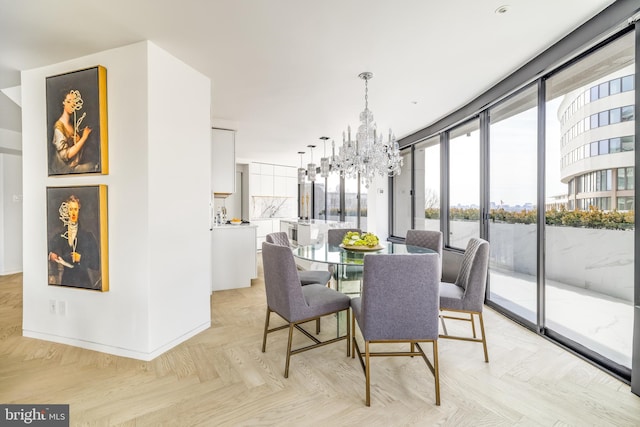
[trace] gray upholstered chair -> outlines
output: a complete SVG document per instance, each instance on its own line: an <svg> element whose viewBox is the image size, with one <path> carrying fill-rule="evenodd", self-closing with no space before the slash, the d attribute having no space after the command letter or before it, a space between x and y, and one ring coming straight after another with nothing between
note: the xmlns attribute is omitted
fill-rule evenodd
<svg viewBox="0 0 640 427"><path fill-rule="evenodd" d="M489 243L485 240L477 238L471 238L467 245L457 277L454 283L440 282L440 311L462 313L464 317L448 315L441 315L443 330L444 334L440 334L440 338L446 338L477 342L482 342L484 351L485 362L489 361L483 318L482 314L484 303L489 257ZM444 319L462 320L470 322L472 327L472 337L453 336L448 334ZM478 315L481 338L477 338L474 315Z"/></svg>
<svg viewBox="0 0 640 427"><path fill-rule="evenodd" d="M262 242L263 267L267 306L262 348L262 352L266 351L267 334L280 330L288 328L289 332L284 377L287 379L291 355L343 340L347 340L347 357L350 353L350 332L348 327L345 336L338 336L332 340L321 341L302 328L301 324L311 321L320 319L321 317L345 311L348 323L350 315L349 309L350 303L349 297L321 284L312 284L301 287L292 252L288 247ZM315 343L292 351L293 329L298 330ZM270 316L273 311L285 320L287 324L269 329Z"/></svg>
<svg viewBox="0 0 640 427"><path fill-rule="evenodd" d="M369 254L364 257L363 296L352 299L351 304L353 313L352 324L352 358L357 354L365 373L366 389L366 405L370 407L370 357L381 356L421 356L434 376L436 405L440 405L439 372L437 343L438 337L440 258L434 253L427 254ZM410 343L410 351L392 352L371 352L370 343ZM433 365L420 347L420 342L431 342L433 346ZM355 323L358 323L364 342L364 353L358 346L355 333Z"/></svg>
<svg viewBox="0 0 640 427"><path fill-rule="evenodd" d="M331 271L319 270L302 270L298 272L301 285L315 284L313 283L328 285L332 275ZM282 246L290 247L290 243L287 234L284 232L275 232L273 233L267 234L266 239L267 242Z"/></svg>
<svg viewBox="0 0 640 427"><path fill-rule="evenodd" d="M441 231L427 230L419 230L411 229L407 231L406 235L405 244L413 246L417 246L431 249L437 252L442 260L443 246L443 235Z"/></svg>

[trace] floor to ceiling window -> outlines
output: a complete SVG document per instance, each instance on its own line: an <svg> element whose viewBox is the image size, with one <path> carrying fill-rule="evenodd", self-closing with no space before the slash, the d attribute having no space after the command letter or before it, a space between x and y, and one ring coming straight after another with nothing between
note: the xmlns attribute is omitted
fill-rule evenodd
<svg viewBox="0 0 640 427"><path fill-rule="evenodd" d="M546 327L625 367L631 368L634 277L634 235L633 212L627 209L633 205L634 189L627 177L633 177L635 128L634 35L628 34L549 78L546 82L546 160L545 293Z"/></svg>
<svg viewBox="0 0 640 427"><path fill-rule="evenodd" d="M415 150L415 220L415 229L440 230L440 138L437 136L428 139L416 145Z"/></svg>
<svg viewBox="0 0 640 427"><path fill-rule="evenodd" d="M463 250L471 237L487 238L491 245L487 304L632 383L632 391L640 389L640 379L638 359L640 331L634 329L634 302L639 303L634 250L638 240L635 229L636 145L636 58L639 48L635 42L640 25L624 19L630 25L604 41L601 32L584 38L586 52L559 65L558 55L576 55L573 41L555 51L552 47L543 67L536 58L525 81L518 72L459 110L400 142L412 167L406 161L402 172L412 175L394 178L393 237L405 237L408 227L445 230L445 250ZM538 74L540 69L550 69L545 75ZM410 203L414 212L406 212Z"/></svg>
<svg viewBox="0 0 640 427"><path fill-rule="evenodd" d="M489 207L490 211L489 234L491 245L489 299L516 314L532 322L536 322L537 302L536 256L537 250L537 222L536 218L537 182L537 87L533 86L497 105L489 110L490 131L489 142Z"/></svg>
<svg viewBox="0 0 640 427"><path fill-rule="evenodd" d="M314 213L313 218L323 220L327 219L326 180L318 175L314 184L314 194L313 192L314 200L313 206L314 208Z"/></svg>
<svg viewBox="0 0 640 427"><path fill-rule="evenodd" d="M407 230L412 228L411 223L412 213L411 209L412 205L412 193L411 183L412 175L412 161L411 163L412 152L410 148L401 152L403 162L402 173L393 179L393 224L392 233L394 236L405 237Z"/></svg>
<svg viewBox="0 0 640 427"><path fill-rule="evenodd" d="M445 238L445 243L450 247L464 249L469 239L473 237L479 237L480 171L480 153L479 120L475 119L453 129L449 133L449 236Z"/></svg>
<svg viewBox="0 0 640 427"><path fill-rule="evenodd" d="M340 207L341 181L340 175L337 173L330 173L327 179L326 191L327 209L327 215L326 219L333 221L340 221L341 209Z"/></svg>
<svg viewBox="0 0 640 427"><path fill-rule="evenodd" d="M345 222L351 224L351 226L356 227L357 225L357 217L358 211L357 207L358 203L358 179L346 177L345 180L345 189L344 193L345 199Z"/></svg>

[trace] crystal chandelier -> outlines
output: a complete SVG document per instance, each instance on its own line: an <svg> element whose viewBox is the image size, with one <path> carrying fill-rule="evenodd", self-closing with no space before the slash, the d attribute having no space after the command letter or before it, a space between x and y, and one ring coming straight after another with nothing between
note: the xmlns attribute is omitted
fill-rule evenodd
<svg viewBox="0 0 640 427"><path fill-rule="evenodd" d="M335 150L335 145L332 141L331 169L339 171L342 176L354 178L359 176L364 184L368 188L376 174L383 176L395 176L400 174L403 161L399 151L399 146L390 129L387 143L383 141L383 137L377 133L376 127L372 113L368 108L368 82L374 75L370 72L363 72L357 76L365 81L365 109L360 114L360 123L355 141L351 139L351 129L349 125L347 136L343 131L343 142L336 157Z"/></svg>

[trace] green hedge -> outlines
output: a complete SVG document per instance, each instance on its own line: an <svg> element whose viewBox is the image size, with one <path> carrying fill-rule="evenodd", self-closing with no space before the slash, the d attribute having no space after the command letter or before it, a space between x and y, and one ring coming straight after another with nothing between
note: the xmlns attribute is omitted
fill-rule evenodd
<svg viewBox="0 0 640 427"><path fill-rule="evenodd" d="M589 210L585 211L578 210L570 211L564 208L547 210L545 214L545 224L550 225L605 229L634 229L634 211L623 212L615 211L604 211L592 206ZM515 224L533 224L537 222L537 209L523 210L518 212L508 211L501 209L490 209L490 218L492 222ZM480 217L479 210L474 208L465 209L457 208L452 208L450 212L452 220L469 220L477 221ZM425 210L425 219L440 219L440 209L429 208Z"/></svg>

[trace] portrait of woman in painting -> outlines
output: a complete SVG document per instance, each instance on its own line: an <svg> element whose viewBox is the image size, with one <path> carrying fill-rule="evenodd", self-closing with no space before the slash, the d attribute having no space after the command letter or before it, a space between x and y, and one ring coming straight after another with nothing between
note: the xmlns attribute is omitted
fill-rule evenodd
<svg viewBox="0 0 640 427"><path fill-rule="evenodd" d="M84 151L84 147L91 133L92 129L88 126L81 127L82 122L86 116L86 112L82 112L83 104L82 94L77 90L71 90L66 93L62 102L62 112L59 118L54 124L53 137L52 143L55 150L55 154L52 158L50 167L54 174L61 174L95 172L97 165L95 162L87 161L83 157Z"/></svg>
<svg viewBox="0 0 640 427"><path fill-rule="evenodd" d="M92 173L106 173L106 70L99 66L89 69L76 71L46 78L48 167L48 176L57 175Z"/></svg>

